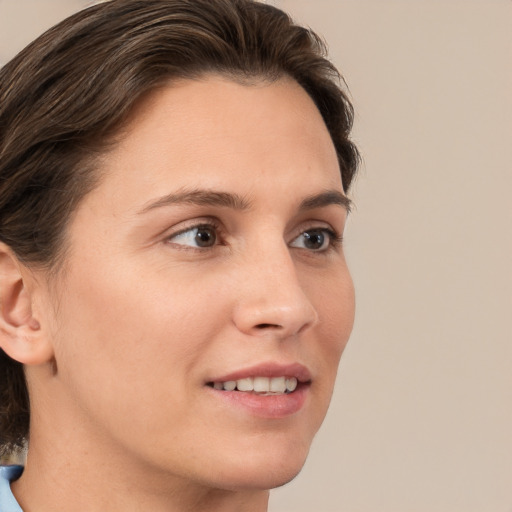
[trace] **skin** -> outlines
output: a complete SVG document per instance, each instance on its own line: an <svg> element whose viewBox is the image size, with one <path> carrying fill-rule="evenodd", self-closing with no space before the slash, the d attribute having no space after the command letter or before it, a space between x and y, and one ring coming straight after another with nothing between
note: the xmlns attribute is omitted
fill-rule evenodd
<svg viewBox="0 0 512 512"><path fill-rule="evenodd" d="M347 214L345 206L334 203L300 209L303 200L327 190L344 194L335 150L319 112L305 91L290 79L245 86L215 75L157 90L139 106L117 146L102 160L100 185L84 198L71 220L68 232L69 250L61 274L49 284L47 275L18 266L25 287L18 297L19 317L38 356L17 356L26 366L32 411L31 447L25 472L12 488L24 511L113 510L134 511L265 511L269 489L286 483L299 472L329 404L340 357L351 331L354 313L354 294L341 243L329 241L327 230L342 234ZM238 369L269 361L283 363L298 362L310 369L311 381L304 405L298 412L279 419L265 418L218 399L204 382ZM154 205L162 197L197 189L234 195L246 205L174 203ZM209 232L215 243L208 247L197 247L194 225L215 222ZM322 233L326 242L319 251L305 245L302 232Z"/></svg>

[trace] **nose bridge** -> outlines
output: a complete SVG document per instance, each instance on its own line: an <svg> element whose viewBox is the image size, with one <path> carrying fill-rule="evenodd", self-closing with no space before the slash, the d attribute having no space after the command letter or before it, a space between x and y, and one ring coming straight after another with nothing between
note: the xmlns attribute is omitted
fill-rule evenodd
<svg viewBox="0 0 512 512"><path fill-rule="evenodd" d="M242 264L243 270L240 282L239 291L234 317L235 324L243 332L255 335L263 335L271 332L281 337L291 336L315 324L318 319L317 313L306 292L301 285L297 272L295 263L288 247L282 238L272 240L267 238L251 256L246 258Z"/></svg>

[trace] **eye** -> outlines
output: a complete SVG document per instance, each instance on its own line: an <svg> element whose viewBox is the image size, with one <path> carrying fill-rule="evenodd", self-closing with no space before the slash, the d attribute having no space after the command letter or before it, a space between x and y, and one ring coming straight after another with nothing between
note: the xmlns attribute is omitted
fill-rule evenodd
<svg viewBox="0 0 512 512"><path fill-rule="evenodd" d="M290 246L293 247L306 249L311 251L320 252L328 250L332 246L341 241L339 237L331 230L324 228L316 228L314 229L310 229L303 232L291 242Z"/></svg>
<svg viewBox="0 0 512 512"><path fill-rule="evenodd" d="M200 224L202 225L193 226L169 237L167 241L173 244L193 247L196 248L209 248L215 246L217 242L217 230L216 226L208 224Z"/></svg>

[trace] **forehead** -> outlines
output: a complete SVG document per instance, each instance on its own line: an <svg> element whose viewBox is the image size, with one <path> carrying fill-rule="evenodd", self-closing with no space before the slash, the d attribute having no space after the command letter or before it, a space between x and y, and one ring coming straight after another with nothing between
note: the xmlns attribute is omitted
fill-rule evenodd
<svg viewBox="0 0 512 512"><path fill-rule="evenodd" d="M317 108L304 90L292 79L283 79L270 83L241 84L219 76L211 76L196 80L185 80L157 90L139 103L118 144L102 161L110 191L104 190L112 202L112 191L129 192L129 186L133 181L132 200L136 203L145 196L168 193L172 189L196 187L222 189L232 187L243 189L249 194L256 184L264 180L276 187L281 184L289 189L289 179L294 176L298 185L308 176L304 188L342 188L336 153L326 126Z"/></svg>

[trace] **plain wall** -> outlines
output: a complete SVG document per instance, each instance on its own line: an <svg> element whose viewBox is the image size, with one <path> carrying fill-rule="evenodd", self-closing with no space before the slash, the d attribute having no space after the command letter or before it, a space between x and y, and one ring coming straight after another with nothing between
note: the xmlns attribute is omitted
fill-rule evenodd
<svg viewBox="0 0 512 512"><path fill-rule="evenodd" d="M332 57L347 79L357 112L354 135L365 160L352 194L357 207L351 217L345 243L357 290L357 315L354 333L342 359L336 392L329 415L313 446L307 465L295 481L272 494L270 512L512 512L512 141L512 3L508 0L276 0L272 1L326 37ZM90 2L78 0L0 0L0 65L51 24Z"/></svg>

